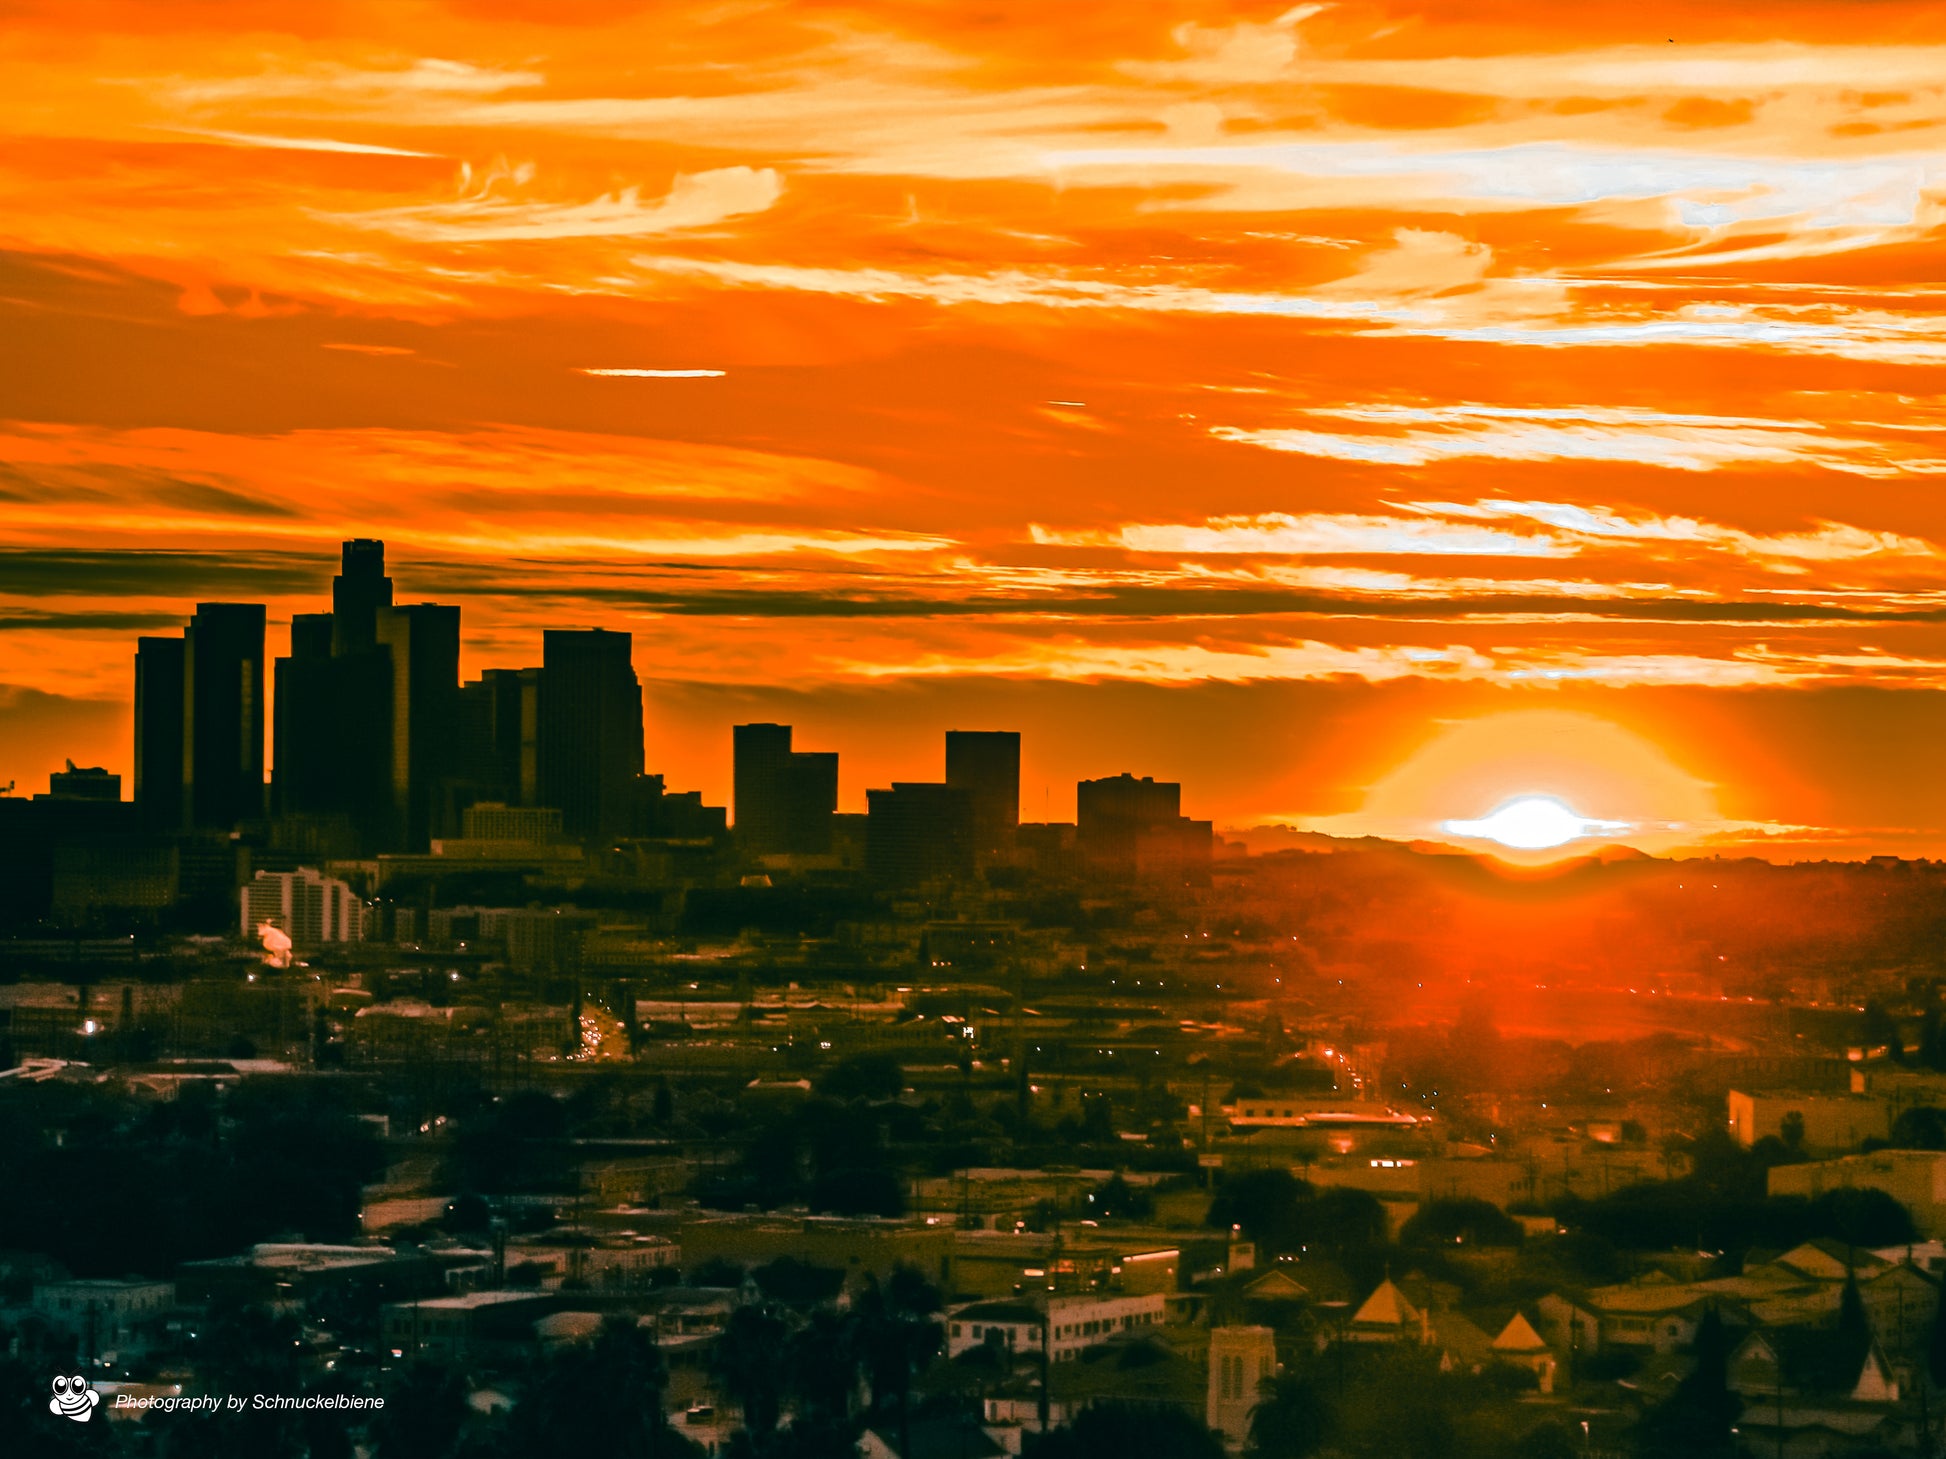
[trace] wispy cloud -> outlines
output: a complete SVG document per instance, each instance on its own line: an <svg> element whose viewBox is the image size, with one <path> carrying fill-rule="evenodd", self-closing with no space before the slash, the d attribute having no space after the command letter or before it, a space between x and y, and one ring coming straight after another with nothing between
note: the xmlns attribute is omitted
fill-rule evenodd
<svg viewBox="0 0 1946 1459"><path fill-rule="evenodd" d="M721 378L728 372L720 369L659 369L612 367L578 367L578 373L596 377L675 379L692 378Z"/></svg>
<svg viewBox="0 0 1946 1459"><path fill-rule="evenodd" d="M1413 467L1470 458L1534 461L1565 460L1625 463L1699 472L1739 465L1809 465L1871 477L1946 473L1946 458L1904 445L1834 434L1811 421L1736 417L1611 406L1535 407L1457 404L1425 406L1377 404L1314 408L1305 414L1395 429L1354 434L1298 428L1209 427L1210 433L1220 439L1314 457Z"/></svg>
<svg viewBox="0 0 1946 1459"><path fill-rule="evenodd" d="M247 148L410 158L433 158L442 154L338 139L248 133L189 127L175 127L167 129L181 135Z"/></svg>
<svg viewBox="0 0 1946 1459"><path fill-rule="evenodd" d="M1401 514L1271 513L1210 518L1199 524L1127 524L1114 528L1063 532L1032 524L1029 540L1041 545L1111 547L1141 554L1303 556L1418 555L1505 557L1570 557L1591 549L1633 544L1727 552L1752 560L1785 565L1891 558L1932 561L1940 552L1932 543L1909 535L1821 521L1798 533L1762 534L1686 516L1621 513L1608 508L1561 502L1484 499L1470 503L1427 501L1401 503ZM1544 532L1475 527L1470 523L1530 523L1546 527Z"/></svg>
<svg viewBox="0 0 1946 1459"><path fill-rule="evenodd" d="M1217 517L1200 524L1131 524L1112 529L1062 532L1031 524L1030 540L1041 545L1119 547L1133 552L1157 554L1348 555L1428 554L1482 556L1550 557L1571 555L1575 547L1546 535L1486 529L1418 517L1320 513L1304 514L1267 513L1248 517Z"/></svg>
<svg viewBox="0 0 1946 1459"><path fill-rule="evenodd" d="M476 243L647 236L713 227L732 218L768 210L782 194L782 183L775 169L737 166L676 177L665 197L644 202L639 188L631 187L579 204L525 201L499 196L495 189L503 180L530 181L531 170L491 175L453 201L338 215L335 221L419 242Z"/></svg>

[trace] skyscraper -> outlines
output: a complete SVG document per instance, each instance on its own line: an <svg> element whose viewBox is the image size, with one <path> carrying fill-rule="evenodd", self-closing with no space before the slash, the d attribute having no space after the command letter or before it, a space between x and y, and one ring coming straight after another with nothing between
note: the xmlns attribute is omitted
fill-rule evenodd
<svg viewBox="0 0 1946 1459"><path fill-rule="evenodd" d="M183 766L185 821L191 827L229 830L241 821L261 818L265 812L264 755L264 646L266 610L262 604L201 603L185 633Z"/></svg>
<svg viewBox="0 0 1946 1459"><path fill-rule="evenodd" d="M739 846L750 855L798 854L819 855L829 852L838 792L838 756L833 752L792 751L793 727L769 722L733 726L733 779L735 828Z"/></svg>
<svg viewBox="0 0 1946 1459"><path fill-rule="evenodd" d="M540 803L560 809L569 835L601 839L618 834L625 826L630 790L644 763L641 689L631 662L632 638L627 632L594 629L544 631L538 757Z"/></svg>
<svg viewBox="0 0 1946 1459"><path fill-rule="evenodd" d="M333 810L347 814L367 847L393 846L402 828L395 805L392 739L394 674L389 656L377 641L377 613L393 603L393 583L385 571L385 543L374 539L354 539L341 543L341 570L333 582L331 694L332 698Z"/></svg>
<svg viewBox="0 0 1946 1459"><path fill-rule="evenodd" d="M339 726L336 719L339 692L332 655L334 622L331 614L297 614L291 620L291 654L273 661L275 691L272 742L272 801L274 813L281 816L326 814L339 809Z"/></svg>
<svg viewBox="0 0 1946 1459"><path fill-rule="evenodd" d="M469 799L494 801L515 806L534 806L539 802L538 774L541 668L485 669L479 679L462 685L457 775L466 786Z"/></svg>
<svg viewBox="0 0 1946 1459"><path fill-rule="evenodd" d="M753 855L776 851L783 838L783 786L791 752L792 726L765 722L733 725L733 776L732 815L737 842Z"/></svg>
<svg viewBox="0 0 1946 1459"><path fill-rule="evenodd" d="M172 833L181 829L184 821L184 686L185 642L182 637L140 637L135 660L135 746L134 797L141 826L147 831Z"/></svg>
<svg viewBox="0 0 1946 1459"><path fill-rule="evenodd" d="M408 850L423 850L432 832L441 782L453 769L459 686L460 611L457 606L424 603L377 608L374 631L379 647L389 653L391 669L390 770L392 807L400 841Z"/></svg>
<svg viewBox="0 0 1946 1459"><path fill-rule="evenodd" d="M884 886L913 887L928 882L970 877L975 869L972 795L968 790L939 783L895 782L890 789L867 790L866 866L869 875Z"/></svg>
<svg viewBox="0 0 1946 1459"><path fill-rule="evenodd" d="M946 784L969 792L973 809L973 835L976 852L984 856L1011 848L1019 822L1020 766L1020 734L1014 731L946 731Z"/></svg>
<svg viewBox="0 0 1946 1459"><path fill-rule="evenodd" d="M333 580L332 655L340 657L369 650L376 644L376 611L393 603L393 582L385 572L385 544L376 539L354 539L341 543L341 572Z"/></svg>

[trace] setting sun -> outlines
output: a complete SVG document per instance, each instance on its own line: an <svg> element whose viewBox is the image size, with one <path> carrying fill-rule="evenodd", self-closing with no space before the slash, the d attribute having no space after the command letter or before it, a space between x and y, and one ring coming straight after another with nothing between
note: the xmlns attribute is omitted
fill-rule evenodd
<svg viewBox="0 0 1946 1459"><path fill-rule="evenodd" d="M1555 798L1531 795L1504 804L1484 818L1446 820L1440 829L1460 837L1490 840L1518 850L1549 849L1594 835L1629 830L1627 822L1590 819L1581 816Z"/></svg>

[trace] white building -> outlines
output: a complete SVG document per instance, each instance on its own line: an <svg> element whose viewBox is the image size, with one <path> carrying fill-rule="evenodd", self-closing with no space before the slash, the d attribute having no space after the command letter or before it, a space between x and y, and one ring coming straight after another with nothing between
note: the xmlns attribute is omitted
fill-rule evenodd
<svg viewBox="0 0 1946 1459"><path fill-rule="evenodd" d="M312 867L289 872L260 871L241 890L241 933L252 940L266 922L283 932L297 948L313 948L324 944L363 941L365 933L365 907L344 881L328 877Z"/></svg>
<svg viewBox="0 0 1946 1459"><path fill-rule="evenodd" d="M976 1302L949 1314L946 1347L950 1358L985 1344L1025 1355L1040 1353L1043 1343L1043 1326L1048 1329L1045 1340L1051 1362L1073 1361L1083 1350L1103 1343L1116 1334L1159 1325L1165 1321L1165 1295L1159 1292L1139 1295L1093 1294L1015 1298Z"/></svg>

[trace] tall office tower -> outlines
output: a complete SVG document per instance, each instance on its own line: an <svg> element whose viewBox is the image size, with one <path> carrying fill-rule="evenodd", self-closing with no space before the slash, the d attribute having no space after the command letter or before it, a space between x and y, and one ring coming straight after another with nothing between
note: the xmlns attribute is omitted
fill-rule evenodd
<svg viewBox="0 0 1946 1459"><path fill-rule="evenodd" d="M330 719L337 746L332 811L348 815L367 849L395 848L401 829L394 804L392 726L395 713L392 663L377 638L377 613L393 604L393 582L385 573L385 544L375 539L354 539L342 543L340 572L333 582L331 691L335 701Z"/></svg>
<svg viewBox="0 0 1946 1459"><path fill-rule="evenodd" d="M174 833L182 828L184 816L184 693L185 641L181 636L139 638L135 662L135 750L134 795L139 821L145 831Z"/></svg>
<svg viewBox="0 0 1946 1459"><path fill-rule="evenodd" d="M895 782L889 790L867 790L866 863L868 874L880 884L893 887L911 887L934 881L971 877L975 868L973 799L970 791L940 783Z"/></svg>
<svg viewBox="0 0 1946 1459"><path fill-rule="evenodd" d="M185 633L183 766L185 822L189 827L230 830L239 822L261 818L265 812L264 755L264 649L266 610L262 604L200 603Z"/></svg>
<svg viewBox="0 0 1946 1459"><path fill-rule="evenodd" d="M371 650L376 642L376 617L378 610L393 604L393 582L385 573L385 544L375 539L355 539L341 543L341 572L333 581L332 652L335 657Z"/></svg>
<svg viewBox="0 0 1946 1459"><path fill-rule="evenodd" d="M765 854L779 850L784 837L784 794L793 732L791 726L765 722L733 726L733 779L732 814L737 841L749 854Z"/></svg>
<svg viewBox="0 0 1946 1459"><path fill-rule="evenodd" d="M442 782L452 770L459 689L460 609L456 606L424 603L378 608L375 619L377 645L389 651L391 669L390 766L392 807L399 840L408 850L423 851L431 835Z"/></svg>
<svg viewBox="0 0 1946 1459"><path fill-rule="evenodd" d="M1208 877L1213 847L1213 824L1184 817L1180 814L1181 785L1127 774L1077 783L1077 843L1082 856L1102 869L1123 874L1186 876L1200 881Z"/></svg>
<svg viewBox="0 0 1946 1459"><path fill-rule="evenodd" d="M485 669L479 679L461 686L461 723L456 773L466 786L469 799L521 806L538 804L538 757L541 669Z"/></svg>
<svg viewBox="0 0 1946 1459"><path fill-rule="evenodd" d="M946 784L966 790L972 798L975 849L984 856L1012 848L1019 822L1020 762L1020 735L1016 731L946 731Z"/></svg>
<svg viewBox="0 0 1946 1459"><path fill-rule="evenodd" d="M337 707L339 698L332 652L334 625L331 614L297 614L291 620L291 654L273 661L275 691L272 745L272 799L274 812L281 816L326 814L339 808Z"/></svg>
<svg viewBox="0 0 1946 1459"><path fill-rule="evenodd" d="M537 769L540 803L561 810L569 835L606 840L625 829L631 788L644 765L642 695L631 661L632 641L629 633L595 629L544 631Z"/></svg>
<svg viewBox="0 0 1946 1459"><path fill-rule="evenodd" d="M822 855L830 852L838 795L839 758L836 752L793 752L788 759L784 788L783 848L786 852L807 855Z"/></svg>
<svg viewBox="0 0 1946 1459"><path fill-rule="evenodd" d="M733 726L733 783L735 824L738 843L748 855L793 854L821 855L829 851L838 793L838 756L833 752L800 752L791 750L792 727L767 722Z"/></svg>

